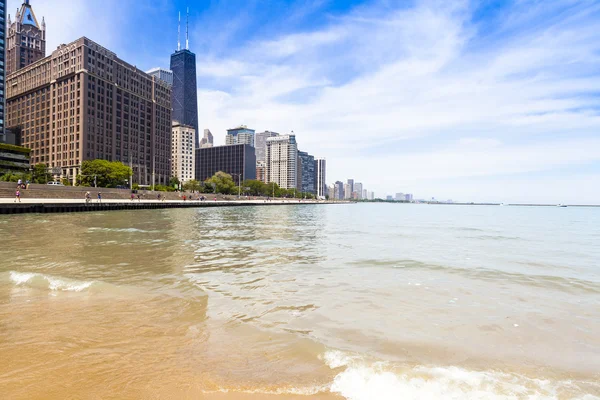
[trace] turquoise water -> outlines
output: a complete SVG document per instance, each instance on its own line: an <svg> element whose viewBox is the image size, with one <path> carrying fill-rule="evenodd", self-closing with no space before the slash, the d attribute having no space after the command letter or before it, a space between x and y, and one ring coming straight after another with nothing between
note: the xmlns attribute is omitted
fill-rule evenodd
<svg viewBox="0 0 600 400"><path fill-rule="evenodd" d="M358 204L354 205L286 206L210 209L155 210L105 213L13 216L0 218L0 233L5 241L0 269L0 317L9 322L31 312L32 302L44 308L57 301L77 318L70 322L74 337L89 335L77 325L94 308L101 324L109 320L120 327L112 339L117 342L119 335L135 336L143 319L157 321L156 340L162 340L161 329L175 324L181 329L160 347L144 349L169 366L168 373L197 382L199 390L331 396L352 399L383 398L594 399L600 394L600 208L517 207L384 204ZM201 374L191 373L186 360L173 360L173 353L202 344L201 358L212 360L212 367ZM50 328L50 321L34 326L20 325L14 330L30 328L30 334L42 338ZM16 357L6 349L17 340L0 327L1 351ZM50 357L43 350L24 348L30 358ZM102 375L88 363L79 365L98 381ZM121 313L116 303L138 306L136 313ZM167 316L175 309L184 311L174 320ZM232 345L241 359L231 360ZM134 368L124 364L122 375ZM252 359L253 368L240 367ZM174 377L169 384L180 385ZM204 374L211 374L210 385Z"/></svg>

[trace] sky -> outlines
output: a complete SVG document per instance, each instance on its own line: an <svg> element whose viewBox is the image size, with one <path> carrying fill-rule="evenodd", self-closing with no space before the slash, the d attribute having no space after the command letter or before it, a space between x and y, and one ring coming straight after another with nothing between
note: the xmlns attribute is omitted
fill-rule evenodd
<svg viewBox="0 0 600 400"><path fill-rule="evenodd" d="M225 130L243 123L257 131L295 132L300 149L327 160L327 183L354 179L380 198L398 192L413 193L416 198L475 202L600 204L600 2L589 0L246 0L216 1L152 0L30 0L38 19L44 16L47 24L47 52L84 35L117 53L120 58L145 70L158 66L168 68L171 53L177 48L177 13L182 12L182 44L184 40L186 7L190 7L189 26L190 49L197 55L199 126L212 131L216 144L224 144ZM12 16L22 1L8 0L8 11Z"/></svg>

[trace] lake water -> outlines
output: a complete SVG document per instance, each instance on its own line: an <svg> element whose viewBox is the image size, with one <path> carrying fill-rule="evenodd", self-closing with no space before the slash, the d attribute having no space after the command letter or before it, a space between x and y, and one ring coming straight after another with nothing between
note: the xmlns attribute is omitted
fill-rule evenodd
<svg viewBox="0 0 600 400"><path fill-rule="evenodd" d="M584 208L358 204L155 210L73 214L0 216L0 397L8 399L120 398L259 399L302 398L335 399L600 399L600 208Z"/></svg>

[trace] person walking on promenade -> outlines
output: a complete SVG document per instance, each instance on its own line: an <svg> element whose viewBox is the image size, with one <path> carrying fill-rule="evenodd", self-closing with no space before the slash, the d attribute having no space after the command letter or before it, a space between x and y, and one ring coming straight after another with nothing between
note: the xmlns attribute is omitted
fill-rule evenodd
<svg viewBox="0 0 600 400"><path fill-rule="evenodd" d="M15 195L16 196L14 202L17 202L18 199L18 202L21 202L20 195L20 187L17 187Z"/></svg>
<svg viewBox="0 0 600 400"><path fill-rule="evenodd" d="M141 197L139 196L141 196L139 192L137 195L138 202L140 202L141 201Z"/></svg>
<svg viewBox="0 0 600 400"><path fill-rule="evenodd" d="M29 189L30 181L28 180L26 180L26 189Z"/></svg>
<svg viewBox="0 0 600 400"><path fill-rule="evenodd" d="M97 196L98 200L98 203L101 203L102 201L102 197L101 192L98 192Z"/></svg>
<svg viewBox="0 0 600 400"><path fill-rule="evenodd" d="M85 200L86 204L90 203L91 201L91 196L89 191L88 190L85 194Z"/></svg>
<svg viewBox="0 0 600 400"><path fill-rule="evenodd" d="M133 201L135 197L134 193L131 193L131 198L130 196L131 201Z"/></svg>

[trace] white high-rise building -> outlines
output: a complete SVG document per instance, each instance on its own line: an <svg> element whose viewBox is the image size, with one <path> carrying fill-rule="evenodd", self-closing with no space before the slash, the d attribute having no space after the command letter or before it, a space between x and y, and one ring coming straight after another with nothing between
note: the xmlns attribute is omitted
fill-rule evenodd
<svg viewBox="0 0 600 400"><path fill-rule="evenodd" d="M297 188L297 176L298 170L297 166L298 158L298 150L295 135L290 134L267 138L266 155L266 182L275 182L280 188L289 189Z"/></svg>
<svg viewBox="0 0 600 400"><path fill-rule="evenodd" d="M349 184L349 183L345 183L347 184L344 184L344 199L347 200L352 198L352 185Z"/></svg>
<svg viewBox="0 0 600 400"><path fill-rule="evenodd" d="M358 200L362 199L362 195L363 187L362 183L358 182L354 183L354 193L355 191L357 195L356 196Z"/></svg>
<svg viewBox="0 0 600 400"><path fill-rule="evenodd" d="M178 178L182 184L195 178L195 156L194 152L195 146L195 129L191 126L181 124L173 120L172 127L172 140L171 175Z"/></svg>
<svg viewBox="0 0 600 400"><path fill-rule="evenodd" d="M366 189L363 189L362 199L365 200L369 199L368 198L368 193Z"/></svg>
<svg viewBox="0 0 600 400"><path fill-rule="evenodd" d="M325 198L327 194L326 177L326 160L323 158L316 158L315 161L316 186L317 192L317 198Z"/></svg>
<svg viewBox="0 0 600 400"><path fill-rule="evenodd" d="M396 193L395 198L396 201L401 201L405 200L405 197L403 193Z"/></svg>
<svg viewBox="0 0 600 400"><path fill-rule="evenodd" d="M372 191L368 193L368 199L370 200L374 200L375 196L374 197L374 192Z"/></svg>
<svg viewBox="0 0 600 400"><path fill-rule="evenodd" d="M159 79L167 83L171 86L173 85L173 72L170 70L165 69L161 68L154 68L150 70L146 72L146 73Z"/></svg>

